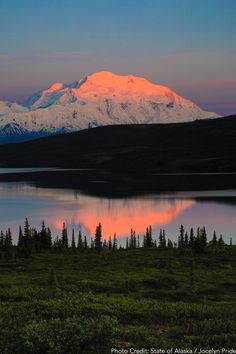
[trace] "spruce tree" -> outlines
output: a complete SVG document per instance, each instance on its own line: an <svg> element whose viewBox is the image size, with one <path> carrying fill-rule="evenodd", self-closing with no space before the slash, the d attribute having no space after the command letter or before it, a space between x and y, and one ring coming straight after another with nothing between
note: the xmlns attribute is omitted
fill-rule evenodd
<svg viewBox="0 0 236 354"><path fill-rule="evenodd" d="M84 249L86 249L88 248L87 238L85 234L84 239L84 243L83 241Z"/></svg>
<svg viewBox="0 0 236 354"><path fill-rule="evenodd" d="M197 234L194 240L194 249L196 252L200 252L201 250L200 235L200 229L198 226L197 230Z"/></svg>
<svg viewBox="0 0 236 354"><path fill-rule="evenodd" d="M188 248L189 244L189 241L188 234L189 233L185 232L184 243L184 247L187 248Z"/></svg>
<svg viewBox="0 0 236 354"><path fill-rule="evenodd" d="M111 250L112 250L112 244L111 235L109 238L108 245L108 249Z"/></svg>
<svg viewBox="0 0 236 354"><path fill-rule="evenodd" d="M213 238L211 242L212 246L215 247L217 246L217 241L218 243L216 233L214 230L213 237Z"/></svg>
<svg viewBox="0 0 236 354"><path fill-rule="evenodd" d="M168 238L167 246L170 250L171 249L173 248L173 244L171 240Z"/></svg>
<svg viewBox="0 0 236 354"><path fill-rule="evenodd" d="M75 250L76 248L75 240L74 229L72 231L72 237L71 246L72 250Z"/></svg>
<svg viewBox="0 0 236 354"><path fill-rule="evenodd" d="M3 231L1 231L0 236L0 250L4 250L4 235Z"/></svg>
<svg viewBox="0 0 236 354"><path fill-rule="evenodd" d="M203 227L200 231L200 247L201 251L204 251L205 247L206 249L207 243L207 235L205 227Z"/></svg>
<svg viewBox="0 0 236 354"><path fill-rule="evenodd" d="M31 243L31 232L29 223L27 218L25 219L24 230L24 246L28 249L30 249Z"/></svg>
<svg viewBox="0 0 236 354"><path fill-rule="evenodd" d="M83 245L82 236L81 230L79 230L78 239L78 244L77 245L78 249L82 250L83 249Z"/></svg>
<svg viewBox="0 0 236 354"><path fill-rule="evenodd" d="M220 235L218 242L218 246L221 247L222 247L226 244L225 243L223 239L222 235Z"/></svg>
<svg viewBox="0 0 236 354"><path fill-rule="evenodd" d="M35 249L37 252L40 251L41 247L40 236L40 232L39 234L35 228L32 232L33 236L33 241Z"/></svg>
<svg viewBox="0 0 236 354"><path fill-rule="evenodd" d="M48 244L47 239L47 232L44 221L42 221L42 225L40 233L40 248L45 249L43 250L47 249L47 245L48 247L47 242Z"/></svg>
<svg viewBox="0 0 236 354"><path fill-rule="evenodd" d="M117 250L118 246L116 232L113 237L113 250Z"/></svg>
<svg viewBox="0 0 236 354"><path fill-rule="evenodd" d="M152 231L152 228L150 224L149 228L146 229L146 247L153 247Z"/></svg>
<svg viewBox="0 0 236 354"><path fill-rule="evenodd" d="M166 248L166 236L165 231L163 228L162 237L162 247L165 248Z"/></svg>
<svg viewBox="0 0 236 354"><path fill-rule="evenodd" d="M65 223L63 223L62 236L62 247L66 249L68 248L68 238L67 229L65 225Z"/></svg>
<svg viewBox="0 0 236 354"><path fill-rule="evenodd" d="M94 244L95 242L95 249L99 251L102 249L102 229L101 224L100 222L96 228L95 237Z"/></svg>
<svg viewBox="0 0 236 354"><path fill-rule="evenodd" d="M180 233L178 239L178 246L179 248L183 248L184 246L184 227L181 223L180 229Z"/></svg>
<svg viewBox="0 0 236 354"><path fill-rule="evenodd" d="M51 231L49 227L47 229L47 249L51 249L52 245L52 240Z"/></svg>
<svg viewBox="0 0 236 354"><path fill-rule="evenodd" d="M91 236L91 243L90 248L93 250L95 247L95 243L93 238Z"/></svg>
<svg viewBox="0 0 236 354"><path fill-rule="evenodd" d="M24 238L21 226L20 225L19 229L18 244L17 242L18 247L24 247Z"/></svg>
<svg viewBox="0 0 236 354"><path fill-rule="evenodd" d="M147 239L145 234L143 237L143 247L146 248L147 246Z"/></svg>
<svg viewBox="0 0 236 354"><path fill-rule="evenodd" d="M195 238L193 228L191 228L190 231L189 243L189 247L193 249L194 247Z"/></svg>

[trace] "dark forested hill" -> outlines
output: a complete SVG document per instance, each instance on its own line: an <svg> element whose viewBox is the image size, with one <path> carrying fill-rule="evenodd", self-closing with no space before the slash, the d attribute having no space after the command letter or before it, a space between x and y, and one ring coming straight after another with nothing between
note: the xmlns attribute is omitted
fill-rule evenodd
<svg viewBox="0 0 236 354"><path fill-rule="evenodd" d="M47 137L28 142L16 144L9 144L0 146L0 167L54 167L77 168L102 168L121 172L136 171L141 173L160 172L171 172L175 173L188 172L236 172L236 115L212 120L196 121L191 123L136 125L123 125L107 126L85 130L73 133Z"/></svg>

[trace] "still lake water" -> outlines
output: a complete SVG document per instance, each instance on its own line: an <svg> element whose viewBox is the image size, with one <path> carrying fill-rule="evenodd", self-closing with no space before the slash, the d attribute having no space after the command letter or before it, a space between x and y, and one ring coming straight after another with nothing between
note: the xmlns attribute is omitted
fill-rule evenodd
<svg viewBox="0 0 236 354"><path fill-rule="evenodd" d="M5 230L10 226L13 232L13 239L17 240L19 224L23 225L25 217L29 219L31 226L40 227L42 219L51 228L53 236L60 235L63 222L68 226L69 236L73 227L77 234L80 229L86 236L93 235L97 224L102 223L104 239L115 233L122 244L129 234L132 227L142 237L147 226L152 225L154 235L158 236L160 228L165 228L167 237L176 242L179 228L182 223L187 231L192 227L205 226L210 239L215 229L218 234L223 234L224 239L229 242L230 237L236 242L236 189L172 192L157 191L145 193L138 190L130 195L126 193L118 195L110 192L110 189L104 191L105 180L91 178L90 183L83 188L76 186L72 182L70 188L66 182L64 188L62 184L58 187L56 183L58 179L54 175L55 187L52 182L45 183L44 178L40 175L35 183L34 174L26 178L26 172L33 172L31 168L29 171L14 169L14 173L24 173L23 177L9 180L0 179L0 229ZM51 170L45 169L40 171L49 174ZM0 174L5 171L0 168Z"/></svg>

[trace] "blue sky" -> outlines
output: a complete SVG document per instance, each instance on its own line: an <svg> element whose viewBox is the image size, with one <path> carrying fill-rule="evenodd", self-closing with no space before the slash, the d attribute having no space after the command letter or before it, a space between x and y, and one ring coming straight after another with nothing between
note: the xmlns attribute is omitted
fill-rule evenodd
<svg viewBox="0 0 236 354"><path fill-rule="evenodd" d="M22 100L35 91L48 86L53 82L69 82L77 80L93 71L108 70L120 74L131 73L142 76L155 82L167 85L182 95L193 100L204 108L216 111L222 114L236 113L236 0L230 0L164 0L109 0L89 0L85 1L75 0L43 0L39 1L25 0L0 0L0 99Z"/></svg>

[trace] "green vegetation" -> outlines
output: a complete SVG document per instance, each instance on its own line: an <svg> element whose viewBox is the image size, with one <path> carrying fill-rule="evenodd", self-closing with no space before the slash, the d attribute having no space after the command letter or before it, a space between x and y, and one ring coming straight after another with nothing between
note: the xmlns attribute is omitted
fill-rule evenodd
<svg viewBox="0 0 236 354"><path fill-rule="evenodd" d="M223 240L214 233L211 241L207 241L206 229L202 228L188 232L181 226L177 243L166 240L165 230L161 230L157 238L153 236L151 227L147 228L143 240L139 240L132 229L130 237L126 242L127 248L119 248L116 237L107 241L102 240L102 227L99 223L95 233L95 239L88 243L87 238L80 234L69 236L64 224L61 237L52 241L50 230L43 224L39 232L31 228L27 219L23 229L19 231L18 245L12 245L11 230L1 234L0 243L0 301L0 354L55 353L104 354L109 353L111 347L124 348L137 347L176 348L232 348L236 341L236 283L235 279L236 259L236 246L231 243L227 246Z"/></svg>

